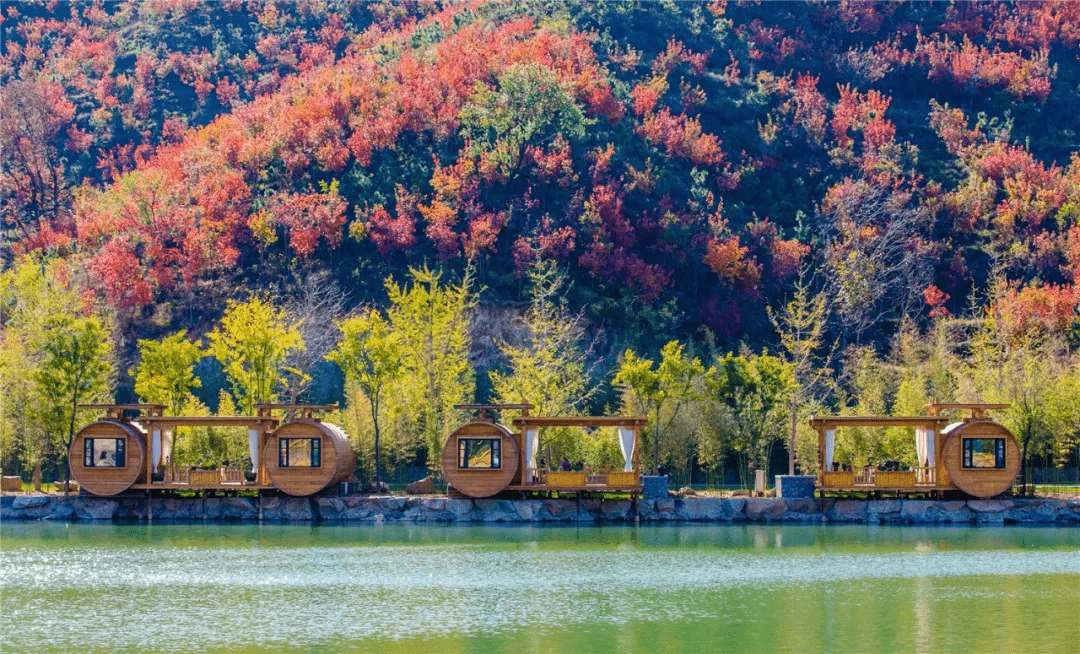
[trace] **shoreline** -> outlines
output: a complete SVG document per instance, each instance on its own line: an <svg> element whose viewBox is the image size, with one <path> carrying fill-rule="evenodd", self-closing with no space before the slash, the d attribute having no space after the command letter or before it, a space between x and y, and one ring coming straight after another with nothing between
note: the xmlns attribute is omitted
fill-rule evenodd
<svg viewBox="0 0 1080 654"><path fill-rule="evenodd" d="M713 498L701 497L624 500L574 499L449 499L444 497L358 496L334 497L229 497L189 498L103 497L35 495L5 495L0 498L0 521L11 521L220 522L401 523L598 523L837 523L910 525L914 524L1037 525L1080 526L1080 499L1033 498L947 501L892 499L864 500L826 498L808 499L763 498Z"/></svg>

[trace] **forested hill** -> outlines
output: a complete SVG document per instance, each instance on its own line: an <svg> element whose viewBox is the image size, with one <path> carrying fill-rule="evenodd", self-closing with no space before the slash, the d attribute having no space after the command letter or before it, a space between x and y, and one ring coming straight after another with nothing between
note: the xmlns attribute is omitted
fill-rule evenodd
<svg viewBox="0 0 1080 654"><path fill-rule="evenodd" d="M220 317L228 299L266 288L285 293L324 269L354 303L386 303L385 278L404 279L409 267L428 265L458 279L471 266L486 304L518 303L529 294L524 271L537 259L555 260L569 272L571 306L624 342L652 352L670 338L699 339L705 326L726 346L776 344L767 309L783 307L798 280L828 299L829 330L844 343L884 342L907 317L924 324L935 316L995 310L1010 328L1066 335L1075 329L1080 250L1080 160L1076 159L1080 78L1080 3L648 2L406 3L323 0L284 2L161 0L69 3L3 3L2 44L3 267L26 255L60 257L89 300L113 311L128 342Z"/></svg>

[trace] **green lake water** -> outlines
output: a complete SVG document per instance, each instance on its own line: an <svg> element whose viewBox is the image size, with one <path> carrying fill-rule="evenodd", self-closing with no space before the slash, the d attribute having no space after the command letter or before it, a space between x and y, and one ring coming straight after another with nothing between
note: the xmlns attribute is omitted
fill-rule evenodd
<svg viewBox="0 0 1080 654"><path fill-rule="evenodd" d="M0 652L164 651L305 652L622 652L925 652L1080 653L1080 529L725 525L634 527L522 527L220 525L116 525L5 523L0 528Z"/></svg>

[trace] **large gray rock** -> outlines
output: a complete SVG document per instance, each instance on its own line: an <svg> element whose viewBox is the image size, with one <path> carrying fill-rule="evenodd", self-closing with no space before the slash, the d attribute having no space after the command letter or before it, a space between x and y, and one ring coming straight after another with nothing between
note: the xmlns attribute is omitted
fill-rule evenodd
<svg viewBox="0 0 1080 654"><path fill-rule="evenodd" d="M514 507L518 520L526 522L531 522L537 520L543 509L543 503L539 500L522 500L514 503Z"/></svg>
<svg viewBox="0 0 1080 654"><path fill-rule="evenodd" d="M654 499L654 511L655 519L663 521L679 520L676 510L676 500L673 498L665 498Z"/></svg>
<svg viewBox="0 0 1080 654"><path fill-rule="evenodd" d="M320 497L315 499L315 507L320 519L330 521L334 521L342 519L342 515L346 510L346 504L342 498L334 497Z"/></svg>
<svg viewBox="0 0 1080 654"><path fill-rule="evenodd" d="M748 519L758 521L776 520L788 510L786 500L779 498L747 498L745 512Z"/></svg>
<svg viewBox="0 0 1080 654"><path fill-rule="evenodd" d="M238 497L225 497L221 498L205 498L204 513L207 520L226 521L256 520L258 516L257 502L256 498Z"/></svg>
<svg viewBox="0 0 1080 654"><path fill-rule="evenodd" d="M965 501L904 500L900 514L895 521L917 524L950 523L969 523L974 521L974 514L968 507Z"/></svg>
<svg viewBox="0 0 1080 654"><path fill-rule="evenodd" d="M103 499L91 498L76 498L73 504L75 510L76 518L80 520L112 520L115 514L118 504L116 501Z"/></svg>
<svg viewBox="0 0 1080 654"><path fill-rule="evenodd" d="M468 499L448 499L446 503L446 510L452 514L454 520L462 520L476 509L476 505L474 504L474 500Z"/></svg>
<svg viewBox="0 0 1080 654"><path fill-rule="evenodd" d="M866 519L867 505L866 501L850 500L826 500L825 503L826 508L824 514L826 519L833 522L861 522Z"/></svg>
<svg viewBox="0 0 1080 654"><path fill-rule="evenodd" d="M47 505L48 513L42 519L47 520L68 521L76 519L76 513L74 505L71 501L73 498L56 497Z"/></svg>
<svg viewBox="0 0 1080 654"><path fill-rule="evenodd" d="M723 501L723 507L725 519L734 521L747 519L746 509L748 498L739 497L737 498L728 498Z"/></svg>
<svg viewBox="0 0 1080 654"><path fill-rule="evenodd" d="M633 520L636 516L633 503L629 500L609 500L601 503L601 514L604 521L622 521Z"/></svg>
<svg viewBox="0 0 1080 654"><path fill-rule="evenodd" d="M1063 511L1067 514L1071 513L1064 500L1044 499L1036 498L1034 499L1018 499L1013 502L1013 506L1006 509L1004 513L1004 520L1008 522L1031 523L1055 523Z"/></svg>
<svg viewBox="0 0 1080 654"><path fill-rule="evenodd" d="M780 519L787 521L813 522L820 521L821 517L818 500L806 498L802 499L785 499L787 511Z"/></svg>
<svg viewBox="0 0 1080 654"><path fill-rule="evenodd" d="M202 520L206 515L205 498L154 498L151 505L154 520Z"/></svg>
<svg viewBox="0 0 1080 654"><path fill-rule="evenodd" d="M675 500L675 513L678 520L695 521L717 521L725 518L721 498L684 498Z"/></svg>
<svg viewBox="0 0 1080 654"><path fill-rule="evenodd" d="M576 500L558 499L549 498L542 500L543 512L542 514L547 520L561 522L577 520L577 504Z"/></svg>
<svg viewBox="0 0 1080 654"><path fill-rule="evenodd" d="M309 498L291 497L271 497L263 499L262 510L262 516L264 520L279 521L310 521L315 517Z"/></svg>
<svg viewBox="0 0 1080 654"><path fill-rule="evenodd" d="M13 508L17 510L24 510L32 508L41 507L50 504L52 499L48 496L42 495L26 495L15 497L12 504Z"/></svg>
<svg viewBox="0 0 1080 654"><path fill-rule="evenodd" d="M867 503L867 508L868 520L872 521L879 520L887 516L901 513L904 501L892 499L894 500L874 500Z"/></svg>
<svg viewBox="0 0 1080 654"><path fill-rule="evenodd" d="M12 502L10 511L11 515L11 519L20 520L38 520L48 515L51 511L51 498L43 495L31 495L27 496L16 496Z"/></svg>
<svg viewBox="0 0 1080 654"><path fill-rule="evenodd" d="M475 503L477 514L474 518L484 522L512 522L516 520L517 513L513 506L514 502L508 500L492 499L477 499Z"/></svg>

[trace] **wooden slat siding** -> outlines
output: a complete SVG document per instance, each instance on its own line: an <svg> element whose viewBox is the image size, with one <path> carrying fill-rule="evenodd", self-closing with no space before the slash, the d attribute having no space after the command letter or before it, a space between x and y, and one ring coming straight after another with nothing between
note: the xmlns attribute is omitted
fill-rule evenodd
<svg viewBox="0 0 1080 654"><path fill-rule="evenodd" d="M980 498L993 497L1007 491L1015 482L1020 469L1020 450L1017 440L1005 427L991 421L977 420L959 425L946 436L941 455L942 463L951 484L968 494ZM981 469L963 468L962 442L963 438L1005 438L1005 469Z"/></svg>
<svg viewBox="0 0 1080 654"><path fill-rule="evenodd" d="M640 485L640 475L636 472L609 472L606 476L606 485L611 486L636 486Z"/></svg>
<svg viewBox="0 0 1080 654"><path fill-rule="evenodd" d="M848 471L826 471L821 473L821 484L823 488L845 488L854 486L854 472Z"/></svg>
<svg viewBox="0 0 1080 654"><path fill-rule="evenodd" d="M549 471L547 475L546 486L553 488L580 487L584 488L586 485L586 473L579 471Z"/></svg>
<svg viewBox="0 0 1080 654"><path fill-rule="evenodd" d="M68 455L68 461L73 479L79 483L81 487L93 494L101 496L110 496L125 491L138 481L145 481L144 471L148 454L146 438L136 427L128 423L112 420L99 420L81 429L74 439ZM125 467L84 467L84 444L86 438L125 438Z"/></svg>
<svg viewBox="0 0 1080 654"><path fill-rule="evenodd" d="M295 496L307 496L317 493L331 484L348 479L355 471L355 455L348 441L319 421L304 419L299 419L283 425L270 435L263 449L262 462L272 486L287 494ZM321 438L321 467L279 467L279 438Z"/></svg>
<svg viewBox="0 0 1080 654"><path fill-rule="evenodd" d="M521 456L515 437L506 427L489 421L476 420L465 424L453 432L444 445L442 457L443 471L449 483L457 492L472 498L490 497L507 488L518 474ZM502 467L497 469L462 469L458 467L458 438L501 438L500 457Z"/></svg>

